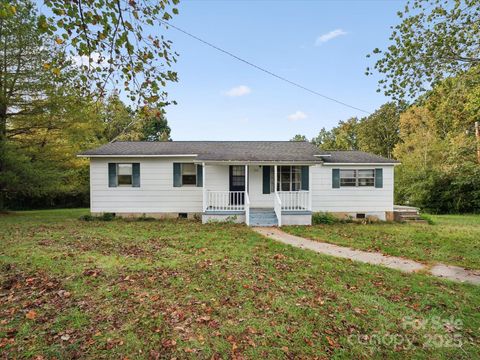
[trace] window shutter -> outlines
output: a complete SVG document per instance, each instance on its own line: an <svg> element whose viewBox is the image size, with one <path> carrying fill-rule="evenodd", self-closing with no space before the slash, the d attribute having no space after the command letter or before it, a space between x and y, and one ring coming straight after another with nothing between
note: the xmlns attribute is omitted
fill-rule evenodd
<svg viewBox="0 0 480 360"><path fill-rule="evenodd" d="M132 166L132 186L135 187L140 187L140 163L133 163Z"/></svg>
<svg viewBox="0 0 480 360"><path fill-rule="evenodd" d="M375 171L375 187L378 188L383 188L383 169L381 168L376 168Z"/></svg>
<svg viewBox="0 0 480 360"><path fill-rule="evenodd" d="M308 191L309 189L309 166L302 166L301 169L301 190L305 190Z"/></svg>
<svg viewBox="0 0 480 360"><path fill-rule="evenodd" d="M197 165L196 168L196 186L198 187L202 187L203 185L203 166L201 165Z"/></svg>
<svg viewBox="0 0 480 360"><path fill-rule="evenodd" d="M263 166L263 194L270 194L270 166Z"/></svg>
<svg viewBox="0 0 480 360"><path fill-rule="evenodd" d="M180 187L182 186L181 169L181 163L173 163L173 186L176 187Z"/></svg>
<svg viewBox="0 0 480 360"><path fill-rule="evenodd" d="M340 169L332 169L332 188L340 188Z"/></svg>
<svg viewBox="0 0 480 360"><path fill-rule="evenodd" d="M117 187L117 167L116 163L108 163L108 173L109 187Z"/></svg>

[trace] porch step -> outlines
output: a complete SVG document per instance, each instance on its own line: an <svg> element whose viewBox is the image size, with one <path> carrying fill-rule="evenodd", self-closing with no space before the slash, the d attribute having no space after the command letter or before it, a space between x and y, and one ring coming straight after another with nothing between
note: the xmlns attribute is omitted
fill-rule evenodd
<svg viewBox="0 0 480 360"><path fill-rule="evenodd" d="M254 208L250 210L250 226L278 226L278 221L276 215L273 209L263 208Z"/></svg>
<svg viewBox="0 0 480 360"><path fill-rule="evenodd" d="M395 221L404 222L425 223L426 223L426 221L422 219L417 208L404 206L395 206L394 209L394 219Z"/></svg>

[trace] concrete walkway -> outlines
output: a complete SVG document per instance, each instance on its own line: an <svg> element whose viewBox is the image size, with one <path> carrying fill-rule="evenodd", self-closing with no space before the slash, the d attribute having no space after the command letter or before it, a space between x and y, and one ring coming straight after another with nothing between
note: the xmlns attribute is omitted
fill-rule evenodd
<svg viewBox="0 0 480 360"><path fill-rule="evenodd" d="M382 254L378 252L369 252L317 241L307 239L286 233L275 227L255 227L254 230L262 235L289 245L314 251L320 253L375 265L379 265L409 273L423 271L432 275L459 282L468 282L473 284L480 285L480 271L468 270L459 267L441 264L437 264L432 267L423 264L412 260Z"/></svg>

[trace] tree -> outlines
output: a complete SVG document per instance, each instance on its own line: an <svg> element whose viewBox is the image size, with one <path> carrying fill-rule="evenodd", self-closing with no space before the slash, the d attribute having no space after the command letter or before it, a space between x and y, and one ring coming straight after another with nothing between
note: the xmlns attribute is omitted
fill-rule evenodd
<svg viewBox="0 0 480 360"><path fill-rule="evenodd" d="M392 158L395 145L399 142L399 124L400 114L404 108L404 106L400 106L392 102L390 102L383 105L372 114L367 117L362 119L358 125L358 138L359 148L364 151L371 152L388 158Z"/></svg>
<svg viewBox="0 0 480 360"><path fill-rule="evenodd" d="M170 134L171 130L165 117L165 112L161 109L143 107L137 116L139 117L140 129L140 136L139 140L148 141L171 141Z"/></svg>
<svg viewBox="0 0 480 360"><path fill-rule="evenodd" d="M314 144L321 149L326 150L331 150L336 148L335 139L335 137L332 131L328 131L324 128L322 128L317 136L312 139L312 143Z"/></svg>
<svg viewBox="0 0 480 360"><path fill-rule="evenodd" d="M476 141L472 122L479 114L476 110L475 101L471 95L477 93L480 83L475 69L471 69L468 73L444 80L413 106L400 115L400 140L394 150L395 157L403 163L396 170L396 179L395 196L397 202L413 204L429 211L445 213L468 212L477 212L480 208L480 167L477 162L476 149Z"/></svg>
<svg viewBox="0 0 480 360"><path fill-rule="evenodd" d="M418 1L414 0L407 3L404 10L397 13L402 22L394 27L390 39L392 44L383 52L377 48L372 53L381 56L375 63L375 69L386 76L379 81L379 91L384 91L386 95L396 100L408 97L413 98L439 83L443 79L448 76L460 75L472 67L480 64L480 25L480 2L476 0L457 0L453 2L438 0ZM372 73L367 67L367 75Z"/></svg>
<svg viewBox="0 0 480 360"><path fill-rule="evenodd" d="M303 142L307 142L308 140L305 135L297 134L289 141Z"/></svg>
<svg viewBox="0 0 480 360"><path fill-rule="evenodd" d="M36 14L33 3L27 1L20 3L0 0L0 85L0 209L4 207L6 192L12 188L8 186L9 180L19 178L13 175L10 166L22 166L23 161L14 160L16 147L8 144L8 139L13 136L18 136L25 132L45 125L30 124L26 121L24 126L16 126L12 129L7 128L9 124L15 124L16 120L45 111L45 89L51 88L52 83L43 70L43 65L50 57L50 49L44 36L38 31ZM23 171L26 175L29 171Z"/></svg>
<svg viewBox="0 0 480 360"><path fill-rule="evenodd" d="M138 104L147 103L163 106L167 95L164 89L167 81L177 81L177 73L165 69L175 63L177 54L171 50L171 41L167 40L159 32L167 27L167 22L178 10L175 6L179 0L146 0L142 1L126 0L78 0L74 1L56 0L43 0L44 4L52 11L48 16L42 15L39 20L40 29L54 39L56 44L70 58L76 59L82 73L77 82L85 92L101 97L105 97L109 88L122 88L130 100ZM63 61L53 57L46 65L57 75L63 67Z"/></svg>

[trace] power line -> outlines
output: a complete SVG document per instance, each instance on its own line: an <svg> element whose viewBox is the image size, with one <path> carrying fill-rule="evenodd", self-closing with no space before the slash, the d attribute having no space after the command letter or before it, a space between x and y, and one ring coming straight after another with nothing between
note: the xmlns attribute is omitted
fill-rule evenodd
<svg viewBox="0 0 480 360"><path fill-rule="evenodd" d="M215 45L192 34L178 27L171 24L163 19L159 19L159 21L194 39L227 55L246 64L285 82L316 95L339 104L368 114L372 114L370 112L325 95L290 80L274 73L268 70L250 62L234 54Z"/></svg>

